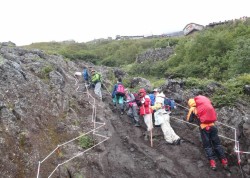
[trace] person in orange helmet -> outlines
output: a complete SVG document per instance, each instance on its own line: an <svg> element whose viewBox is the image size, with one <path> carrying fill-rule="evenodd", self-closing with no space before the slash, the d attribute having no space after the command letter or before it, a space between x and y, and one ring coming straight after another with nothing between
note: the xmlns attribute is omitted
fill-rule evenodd
<svg viewBox="0 0 250 178"><path fill-rule="evenodd" d="M225 169L228 169L228 161L225 155L223 147L222 147L220 139L218 135L218 130L215 125L214 123L217 119L216 112L210 101L207 97L200 95L195 97L188 100L188 104L190 108L187 117L187 121L192 122L196 121L200 126L200 132L203 145L206 155L210 162L210 165L211 169L216 170L216 163L215 159L217 154L222 164Z"/></svg>

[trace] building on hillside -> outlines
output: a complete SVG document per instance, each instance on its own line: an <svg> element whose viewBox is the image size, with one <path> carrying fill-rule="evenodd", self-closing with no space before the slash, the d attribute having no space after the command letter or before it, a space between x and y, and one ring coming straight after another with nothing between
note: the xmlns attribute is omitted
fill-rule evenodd
<svg viewBox="0 0 250 178"><path fill-rule="evenodd" d="M183 30L184 34L184 35L188 35L196 31L200 31L204 29L204 27L205 26L194 23L190 23L188 24L187 24Z"/></svg>

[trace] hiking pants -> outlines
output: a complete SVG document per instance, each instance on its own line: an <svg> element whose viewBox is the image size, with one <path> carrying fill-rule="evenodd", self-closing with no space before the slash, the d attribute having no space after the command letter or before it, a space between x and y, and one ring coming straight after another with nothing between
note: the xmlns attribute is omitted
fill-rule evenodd
<svg viewBox="0 0 250 178"><path fill-rule="evenodd" d="M224 150L220 142L220 140L218 134L218 130L215 126L211 126L203 129L200 129L201 137L204 149L205 149L206 156L207 156L209 160L215 160L217 154L220 159L226 158L225 157Z"/></svg>
<svg viewBox="0 0 250 178"><path fill-rule="evenodd" d="M172 143L180 138L175 132L171 126L170 123L170 118L169 114L164 114L159 116L163 117L163 122L161 124L161 128L164 135L164 139L169 143Z"/></svg>
<svg viewBox="0 0 250 178"><path fill-rule="evenodd" d="M101 87L101 82L97 82L95 85L94 92L95 94L101 98L102 98Z"/></svg>
<svg viewBox="0 0 250 178"><path fill-rule="evenodd" d="M144 121L147 127L147 131L151 131L153 129L152 114L150 113L151 114L147 114L143 115Z"/></svg>
<svg viewBox="0 0 250 178"><path fill-rule="evenodd" d="M129 117L133 119L134 120L133 123L134 121L139 122L139 118L138 114L137 105L131 105L133 106L129 107L128 113L127 113Z"/></svg>
<svg viewBox="0 0 250 178"><path fill-rule="evenodd" d="M123 96L114 95L116 96L113 98L113 101L114 105L120 104L119 105L120 111L123 112L124 110L124 100Z"/></svg>

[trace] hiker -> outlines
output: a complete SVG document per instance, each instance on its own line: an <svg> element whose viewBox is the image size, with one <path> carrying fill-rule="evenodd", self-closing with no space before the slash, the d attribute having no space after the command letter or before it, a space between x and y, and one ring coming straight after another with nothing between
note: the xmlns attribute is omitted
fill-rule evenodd
<svg viewBox="0 0 250 178"><path fill-rule="evenodd" d="M112 97L114 105L114 106L118 106L116 105L119 104L120 112L121 115L125 114L124 113L124 103L125 89L123 83L122 85L122 80L120 77L117 82L118 83L114 85L112 93Z"/></svg>
<svg viewBox="0 0 250 178"><path fill-rule="evenodd" d="M156 87L152 92L150 95L149 93L149 95L151 102L151 106L154 106L155 102L156 95L160 92L159 91ZM154 110L153 109L152 116L153 123L155 123L154 112L156 111ZM153 125L157 127L155 124Z"/></svg>
<svg viewBox="0 0 250 178"><path fill-rule="evenodd" d="M151 105L152 107L155 103L155 100L156 96L159 92L159 91L156 87L156 90L155 88L151 94L149 94L149 96L151 101Z"/></svg>
<svg viewBox="0 0 250 178"><path fill-rule="evenodd" d="M210 101L207 97L200 95L197 96L188 100L188 104L190 108L186 119L190 122L197 122L200 126L200 130L201 138L206 155L210 162L210 166L212 170L216 170L216 155L219 157L224 168L227 169L228 167L228 162L224 152L224 150L220 142L220 139L218 135L218 130L215 125L214 123L217 119L216 112Z"/></svg>
<svg viewBox="0 0 250 178"><path fill-rule="evenodd" d="M176 109L176 105L174 100L170 98L167 98L167 96L164 100L164 104L166 112L167 111L173 111L171 110Z"/></svg>
<svg viewBox="0 0 250 178"><path fill-rule="evenodd" d="M145 138L143 139L148 140L148 132L151 132L153 128L152 115L152 109L150 107L151 102L149 97L146 93L145 88L144 90L143 88L139 90L139 97L140 95L142 105L140 107L140 115L143 116L145 124L146 124L147 128L147 131L149 131L145 133Z"/></svg>
<svg viewBox="0 0 250 178"><path fill-rule="evenodd" d="M102 102L101 84L101 75L94 70L92 70L91 73L91 82L94 87L94 91L95 93L100 99Z"/></svg>
<svg viewBox="0 0 250 178"><path fill-rule="evenodd" d="M164 138L168 144L174 145L178 145L181 143L181 139L180 138L175 132L171 126L170 123L170 118L169 113L171 112L167 112L164 107L164 101L165 97L164 93L160 93L156 95L155 103L154 106L150 107L155 111L154 115L155 119L155 125L160 125L163 133L164 134Z"/></svg>
<svg viewBox="0 0 250 178"><path fill-rule="evenodd" d="M82 72L82 76L86 84L89 84L89 80L90 78L89 73L87 67L84 67Z"/></svg>
<svg viewBox="0 0 250 178"><path fill-rule="evenodd" d="M130 117L132 122L134 125L134 126L138 127L140 126L139 121L138 111L138 107L135 100L135 96L131 93L130 93L128 89L125 89L125 96L126 102L128 109L128 113L127 113L129 117Z"/></svg>

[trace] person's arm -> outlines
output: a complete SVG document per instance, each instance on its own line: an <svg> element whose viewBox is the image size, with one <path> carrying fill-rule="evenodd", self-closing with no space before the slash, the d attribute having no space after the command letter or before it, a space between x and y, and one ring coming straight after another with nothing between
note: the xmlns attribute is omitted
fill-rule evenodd
<svg viewBox="0 0 250 178"><path fill-rule="evenodd" d="M117 84L115 84L113 88L112 94L112 98L114 98L116 93Z"/></svg>
<svg viewBox="0 0 250 178"><path fill-rule="evenodd" d="M186 120L189 122L194 122L197 117L194 111L195 109L196 108L192 107L188 110L190 111L188 112Z"/></svg>
<svg viewBox="0 0 250 178"><path fill-rule="evenodd" d="M158 103L156 103L154 104L156 105L150 107L154 110L157 110L162 108L162 104Z"/></svg>

